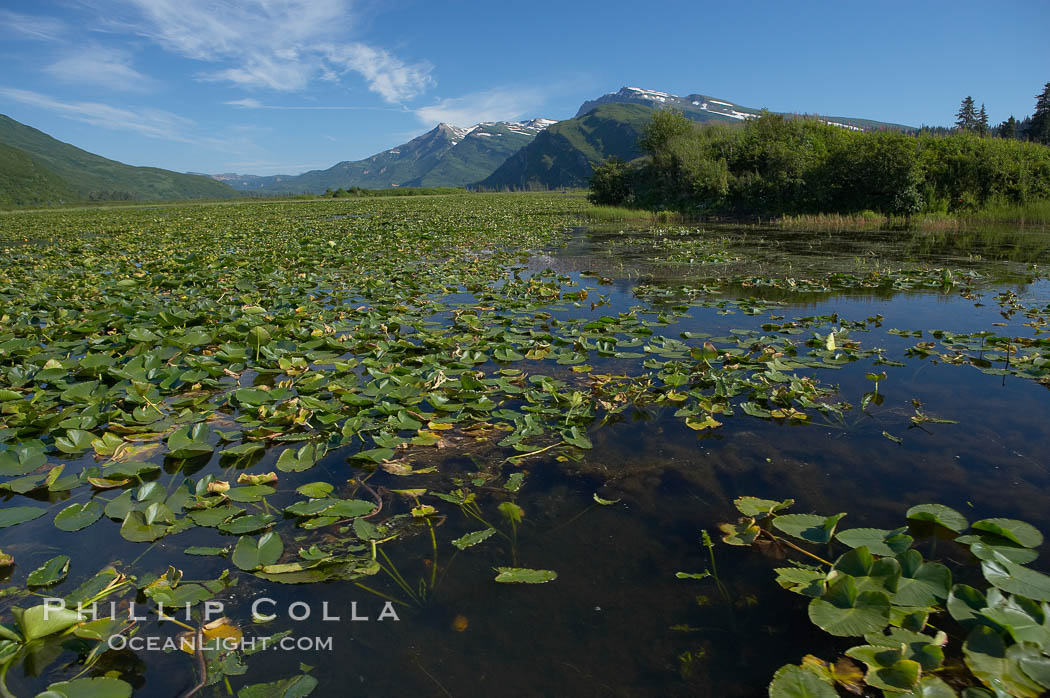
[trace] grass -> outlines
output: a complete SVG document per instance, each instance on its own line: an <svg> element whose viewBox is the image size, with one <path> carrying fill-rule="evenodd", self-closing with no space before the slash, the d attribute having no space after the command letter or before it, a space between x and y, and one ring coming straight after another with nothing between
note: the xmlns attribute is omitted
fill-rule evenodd
<svg viewBox="0 0 1050 698"><path fill-rule="evenodd" d="M598 223L633 222L640 221L653 224L682 223L685 219L680 213L669 211L661 211L657 212L641 209L633 209L611 206L589 206L582 214L587 221Z"/></svg>
<svg viewBox="0 0 1050 698"><path fill-rule="evenodd" d="M791 216L784 216L776 220L776 225L782 229L828 232L863 230L878 230L889 225L893 219L889 217L868 211L855 214L806 214Z"/></svg>
<svg viewBox="0 0 1050 698"><path fill-rule="evenodd" d="M807 214L781 217L774 222L780 229L828 232L897 229L913 229L934 232L951 232L967 230L984 225L1050 226L1050 201L1043 200L1021 204L1011 204L995 203L977 211L949 213L926 213L911 217L889 216L869 211L852 214Z"/></svg>

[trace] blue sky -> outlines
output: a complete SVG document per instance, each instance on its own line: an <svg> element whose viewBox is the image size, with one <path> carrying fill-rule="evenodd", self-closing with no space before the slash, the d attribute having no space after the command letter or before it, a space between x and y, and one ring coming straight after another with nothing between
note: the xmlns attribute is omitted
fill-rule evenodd
<svg viewBox="0 0 1050 698"><path fill-rule="evenodd" d="M737 2L493 2L414 0L4 0L0 14L0 112L90 151L128 163L192 172L295 173L367 156L403 142L442 121L466 127L480 120L571 117L582 102L627 85L684 94L700 92L757 108L862 117L911 124L950 124L961 99L968 94L986 104L992 122L1031 113L1035 96L1050 79L1050 1L1030 0L997 5L967 1L783 2L779 0L741 0Z"/></svg>

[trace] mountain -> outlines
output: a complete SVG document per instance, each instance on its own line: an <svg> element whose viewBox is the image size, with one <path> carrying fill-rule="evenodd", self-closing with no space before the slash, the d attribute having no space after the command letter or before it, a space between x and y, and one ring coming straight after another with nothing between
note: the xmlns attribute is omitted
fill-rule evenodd
<svg viewBox="0 0 1050 698"><path fill-rule="evenodd" d="M379 153L363 160L340 162L328 169L311 171L298 175L255 176L222 174L211 176L243 191L270 193L320 193L328 189L357 187L366 188L465 186L488 175L511 155L529 143L554 122L545 118L519 122L487 122L464 128L442 123L430 131L402 145Z"/></svg>
<svg viewBox="0 0 1050 698"><path fill-rule="evenodd" d="M743 106L730 101L700 94L691 94L683 97L664 92L632 87L623 87L618 92L605 94L597 99L588 101L581 106L576 115L580 117L600 105L613 103L624 104L634 104L658 108L673 108L683 112L690 119L700 122L712 121L729 122L740 122L759 115L761 110ZM851 117L813 115L825 123L855 130L889 129L903 131L916 131L914 127Z"/></svg>
<svg viewBox="0 0 1050 698"><path fill-rule="evenodd" d="M45 205L55 202L76 200L77 196L65 181L38 163L24 151L4 144L0 144L0 206L7 206Z"/></svg>
<svg viewBox="0 0 1050 698"><path fill-rule="evenodd" d="M507 160L489 176L477 184L477 188L494 190L569 187L586 187L594 166L612 155L628 161L642 155L637 143L642 130L651 118L654 109L647 105L607 103L597 106L581 116L554 124Z"/></svg>
<svg viewBox="0 0 1050 698"><path fill-rule="evenodd" d="M612 156L630 160L642 155L635 143L655 109L672 108L679 110L687 117L697 122L741 123L760 114L760 110L742 106L726 100L698 94L682 97L668 93L633 87L625 87L620 90L586 102L580 108L574 118L556 123L505 162L489 176L472 186L483 189L514 189L586 187L593 170L593 166ZM914 132L913 127L850 117L815 117L829 124L854 130L887 129Z"/></svg>
<svg viewBox="0 0 1050 698"><path fill-rule="evenodd" d="M179 173L157 168L131 166L96 155L55 139L45 133L0 114L0 166L0 203L19 205L36 205L83 200L159 200L232 197L237 195L232 188L210 178Z"/></svg>

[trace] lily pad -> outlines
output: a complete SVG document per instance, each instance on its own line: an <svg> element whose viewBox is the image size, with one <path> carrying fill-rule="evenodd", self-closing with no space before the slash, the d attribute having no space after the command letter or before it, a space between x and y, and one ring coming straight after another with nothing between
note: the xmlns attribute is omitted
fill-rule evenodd
<svg viewBox="0 0 1050 698"><path fill-rule="evenodd" d="M263 566L275 564L281 557L284 547L280 536L275 532L268 532L256 539L246 536L241 537L233 551L232 560L237 567L243 570L253 570Z"/></svg>
<svg viewBox="0 0 1050 698"><path fill-rule="evenodd" d="M130 698L134 689L130 684L120 679L109 677L89 677L60 682L49 685L46 691L37 695L36 698Z"/></svg>
<svg viewBox="0 0 1050 698"><path fill-rule="evenodd" d="M794 504L794 500L788 499L780 501L756 498L756 497L745 496L734 499L734 504L739 511L745 516L754 518L774 513L788 508Z"/></svg>
<svg viewBox="0 0 1050 698"><path fill-rule="evenodd" d="M891 530L869 528L845 529L835 534L835 539L852 548L863 546L867 547L871 552L878 555L891 556L904 552L911 546L914 539L904 533L905 529Z"/></svg>
<svg viewBox="0 0 1050 698"><path fill-rule="evenodd" d="M148 521L145 513L136 510L132 510L127 512L120 530L121 536L132 542L152 542L162 537L168 533L168 526L162 523Z"/></svg>
<svg viewBox="0 0 1050 698"><path fill-rule="evenodd" d="M237 698L304 698L312 693L318 683L315 678L307 674L297 676L270 683L249 685L240 689L237 694Z"/></svg>
<svg viewBox="0 0 1050 698"><path fill-rule="evenodd" d="M965 531L969 524L965 517L952 508L938 504L923 504L911 507L907 512L906 518L917 521L932 522L957 533Z"/></svg>
<svg viewBox="0 0 1050 698"><path fill-rule="evenodd" d="M252 514L238 517L224 523L218 525L219 530L236 535L241 535L251 533L270 526L276 521L276 516L269 514Z"/></svg>
<svg viewBox="0 0 1050 698"><path fill-rule="evenodd" d="M1000 518L991 518L974 522L970 527L975 531L992 534L1008 540L1020 546L1027 548L1037 548L1043 543L1043 536L1035 527L1022 521Z"/></svg>
<svg viewBox="0 0 1050 698"><path fill-rule="evenodd" d="M887 594L879 591L870 591L858 592L853 578L848 575L844 575L831 583L826 591L821 597L813 599L809 605L809 617L813 623L830 634L838 636L858 636L883 629L889 622L891 601Z"/></svg>
<svg viewBox="0 0 1050 698"><path fill-rule="evenodd" d="M14 506L0 509L0 528L4 528L26 522L42 516L47 510L41 507L25 506Z"/></svg>
<svg viewBox="0 0 1050 698"><path fill-rule="evenodd" d="M826 543L830 541L838 521L847 514L841 513L828 517L806 514L790 514L779 516L773 519L773 526L785 533L800 539L813 543Z"/></svg>
<svg viewBox="0 0 1050 698"><path fill-rule="evenodd" d="M769 688L769 698L837 698L839 694L835 690L832 685L822 679L814 672L795 665L786 665L777 671Z"/></svg>
<svg viewBox="0 0 1050 698"><path fill-rule="evenodd" d="M471 547L487 539L496 533L496 529L491 528L481 530L469 533L452 541L452 545L461 550Z"/></svg>
<svg viewBox="0 0 1050 698"><path fill-rule="evenodd" d="M99 520L103 515L103 507L98 501L90 501L82 504L74 503L65 508L55 516L54 523L55 527L63 531L72 532L84 529Z"/></svg>
<svg viewBox="0 0 1050 698"><path fill-rule="evenodd" d="M26 642L61 632L84 620L76 611L67 608L44 607L45 605L37 605L24 610L18 609L12 609L18 625Z"/></svg>
<svg viewBox="0 0 1050 698"><path fill-rule="evenodd" d="M69 569L70 559L68 555L59 555L47 561L46 563L29 574L27 578L27 585L32 586L49 586L57 583L65 579Z"/></svg>
<svg viewBox="0 0 1050 698"><path fill-rule="evenodd" d="M557 573L550 570L545 570L522 568L498 567L495 581L502 583L514 583L537 584L553 581L557 578Z"/></svg>

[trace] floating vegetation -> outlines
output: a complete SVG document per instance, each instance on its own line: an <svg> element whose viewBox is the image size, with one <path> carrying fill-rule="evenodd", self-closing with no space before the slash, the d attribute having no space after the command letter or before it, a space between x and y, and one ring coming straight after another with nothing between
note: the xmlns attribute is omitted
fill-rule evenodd
<svg viewBox="0 0 1050 698"><path fill-rule="evenodd" d="M454 195L9 214L0 222L0 439L0 572L7 585L0 592L0 663L9 694L130 696L158 663L180 673L190 694L307 695L326 678L286 663L278 676L243 648L208 648L210 638L278 637L292 631L244 612L208 618L208 603L287 593L360 592L384 611L442 618L433 626L468 637L484 626L460 575L522 602L578 583L579 559L555 552L565 533L584 544L586 525L641 511L646 468L668 467L619 438L646 425L692 457L712 443L788 444L785 434L819 430L825 439L875 436L879 447L905 453L918 437L967 424L947 403L914 392L907 371L936 364L966 364L995 375L1048 383L1047 305L1003 286L1003 270L946 259L907 262L871 256L807 268L787 259L780 243L749 230L669 228L594 234L574 228L586 206L579 197L546 195ZM887 328L881 307L848 318L836 307L802 308L841 296L888 297L905 292L979 308L994 292L998 315L949 330ZM838 522L757 511L726 535L741 543L796 536L827 546ZM108 640L173 632L191 647L121 665ZM707 536L708 570L680 575L716 587L727 606L748 605ZM100 622L80 615L76 603L88 600L149 608L149 620ZM544 471L577 476L582 498L548 503ZM61 624L36 626L40 597L64 599ZM707 648L695 646L679 658L683 675L703 676ZM715 459L687 465L698 473L717 472ZM846 537L883 556L879 541ZM646 464L607 462L618 451ZM1020 277L1037 284L1042 271L1025 267ZM178 606L177 623L155 613Z"/></svg>
<svg viewBox="0 0 1050 698"><path fill-rule="evenodd" d="M1030 568L1044 539L1038 530L1025 522L997 517L969 523L957 510L941 505L916 505L907 511L907 525L893 530L868 528L838 529L843 515L783 514L794 502L741 497L734 503L744 518L722 525L724 543L741 546L765 546L781 550L791 566L776 568L776 582L783 588L808 598L809 621L833 636L864 639L831 662L808 654L799 665L787 665L777 671L769 688L771 698L806 696L834 698L837 686L858 695L868 686L887 696L959 696L1004 695L1037 698L1050 689L1050 675L1043 670L1050 662L1050 635L1047 631L1050 577ZM980 568L981 585L953 583L953 576L972 580L974 576L925 558L918 548L923 540L949 541L948 558L958 549ZM833 542L848 549L833 559L823 559Z"/></svg>

